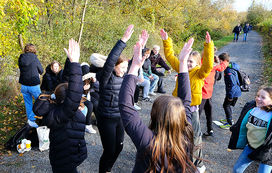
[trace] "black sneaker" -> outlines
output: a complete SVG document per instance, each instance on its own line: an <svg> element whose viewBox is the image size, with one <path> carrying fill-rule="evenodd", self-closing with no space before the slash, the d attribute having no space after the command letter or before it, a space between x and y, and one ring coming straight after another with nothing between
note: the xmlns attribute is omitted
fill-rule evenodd
<svg viewBox="0 0 272 173"><path fill-rule="evenodd" d="M144 97L142 100L146 102L152 102L152 100L148 97Z"/></svg>
<svg viewBox="0 0 272 173"><path fill-rule="evenodd" d="M207 136L213 136L213 132L214 133L212 129L211 131L207 132L206 132L202 135Z"/></svg>
<svg viewBox="0 0 272 173"><path fill-rule="evenodd" d="M157 93L165 94L167 92L163 90L158 90Z"/></svg>

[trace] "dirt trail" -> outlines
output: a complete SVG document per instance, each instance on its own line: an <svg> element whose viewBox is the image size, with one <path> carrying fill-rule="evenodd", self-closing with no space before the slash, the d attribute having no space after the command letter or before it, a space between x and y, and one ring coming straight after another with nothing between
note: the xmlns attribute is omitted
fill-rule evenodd
<svg viewBox="0 0 272 173"><path fill-rule="evenodd" d="M261 37L258 33L251 31L248 36L248 42L244 43L240 38L239 42L234 42L229 44L218 51L218 53L227 52L231 55L231 61L238 63L243 71L249 74L252 83L250 92L242 94L238 101L234 110L234 120L237 120L239 114L244 104L253 99L258 88L262 83L261 76L262 78L262 60L263 62L261 51ZM219 128L214 125L214 129L215 133L214 137L203 138L203 148L204 158L210 161L205 163L207 169L206 173L212 172L217 173L221 172L224 173L232 172L232 168L241 151L237 151L227 152L226 148L230 137L230 132ZM0 172L31 172L35 173L42 172L51 172L51 168L48 157L48 151L40 152L36 149L34 149L20 157L16 152L13 152L11 156L6 155L0 157ZM78 168L79 172L86 173L98 172L99 159L102 152L102 147L99 135L97 134L86 134L86 140L88 144L88 157ZM117 173L121 172L124 173L131 172L134 162L136 150L133 144L127 135L125 137L124 148L114 166L112 172ZM214 115L213 119L218 120L224 118L224 112L222 106L225 95L224 83L222 79L216 84L213 95ZM150 110L153 103L140 102L142 109L140 112L142 118L148 125L149 121ZM174 79L175 73L173 73L166 77L164 81L166 93L171 95L175 84ZM201 118L202 131L205 132L206 128L206 122L205 115L202 113ZM248 172L256 172L256 166L252 165L248 170Z"/></svg>

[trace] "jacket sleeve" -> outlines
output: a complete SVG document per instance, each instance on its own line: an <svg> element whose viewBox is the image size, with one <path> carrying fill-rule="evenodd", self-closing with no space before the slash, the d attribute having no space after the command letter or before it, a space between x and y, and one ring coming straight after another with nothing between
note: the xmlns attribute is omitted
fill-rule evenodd
<svg viewBox="0 0 272 173"><path fill-rule="evenodd" d="M228 62L226 61L224 61L218 65L214 67L215 70L220 72L224 71L227 67L228 66Z"/></svg>
<svg viewBox="0 0 272 173"><path fill-rule="evenodd" d="M43 68L40 62L36 56L37 65L38 71L40 75L42 75L44 71L43 72Z"/></svg>
<svg viewBox="0 0 272 173"><path fill-rule="evenodd" d="M174 54L172 39L169 36L167 40L163 40L164 50L165 57L166 59L170 64L173 69L177 72L179 72L179 61L178 59Z"/></svg>
<svg viewBox="0 0 272 173"><path fill-rule="evenodd" d="M50 91L52 91L54 87L53 88L54 85L50 74L46 73L45 72L44 79L45 77L47 87L46 88Z"/></svg>
<svg viewBox="0 0 272 173"><path fill-rule="evenodd" d="M105 63L101 72L101 77L99 83L100 81L100 88L104 88L108 82L113 71L116 63L122 52L126 46L126 42L125 44L122 40L119 40L115 45L111 51Z"/></svg>
<svg viewBox="0 0 272 173"><path fill-rule="evenodd" d="M65 62L64 69L62 75L62 79L61 83L65 83L69 81L69 70L70 72L69 67L71 63L68 57L67 58Z"/></svg>
<svg viewBox="0 0 272 173"><path fill-rule="evenodd" d="M133 142L137 149L138 150L142 148L144 148L148 146L153 137L153 133L152 132L143 122L140 117L138 113L135 109L133 105L134 101L134 94L136 86L137 80L138 82L137 76L130 75L126 75L124 78L122 85L120 90L123 91L119 93L119 107L122 121L126 132Z"/></svg>
<svg viewBox="0 0 272 173"><path fill-rule="evenodd" d="M186 116L189 123L191 123L191 118L192 114L190 106L191 102L191 92L190 85L189 74L187 73L179 73L178 76L178 96L182 101L185 108Z"/></svg>
<svg viewBox="0 0 272 173"><path fill-rule="evenodd" d="M70 73L68 85L68 89L66 95L66 97L64 101L60 106L56 106L46 117L46 124L49 128L53 127L53 128L60 124L67 122L67 121L73 117L78 110L79 105L82 97L83 91L82 74L81 67L79 63L70 63Z"/></svg>
<svg viewBox="0 0 272 173"><path fill-rule="evenodd" d="M163 59L160 55L159 53L159 63L157 64L161 65L164 69L168 71L169 69L170 71L170 68Z"/></svg>
<svg viewBox="0 0 272 173"><path fill-rule="evenodd" d="M204 46L204 48L203 61L201 66L197 73L198 77L201 79L203 79L207 77L210 73L213 68L214 58L214 44L212 40L210 43L206 43L205 41Z"/></svg>

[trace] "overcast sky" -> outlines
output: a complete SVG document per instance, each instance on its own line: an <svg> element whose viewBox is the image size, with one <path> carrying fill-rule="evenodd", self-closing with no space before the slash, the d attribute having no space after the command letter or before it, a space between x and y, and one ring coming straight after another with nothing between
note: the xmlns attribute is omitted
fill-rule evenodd
<svg viewBox="0 0 272 173"><path fill-rule="evenodd" d="M251 4L253 0L235 0L234 5L233 3L234 10L235 8L238 12L247 11L248 8ZM256 3L260 3L264 4L267 8L271 10L272 8L272 0L255 0Z"/></svg>

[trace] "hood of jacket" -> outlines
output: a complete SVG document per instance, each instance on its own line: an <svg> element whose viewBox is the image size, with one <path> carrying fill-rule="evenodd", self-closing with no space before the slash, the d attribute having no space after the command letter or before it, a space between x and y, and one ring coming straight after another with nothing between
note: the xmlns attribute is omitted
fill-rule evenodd
<svg viewBox="0 0 272 173"><path fill-rule="evenodd" d="M232 68L238 71L240 70L240 66L237 64L233 62L230 63L231 67Z"/></svg>

